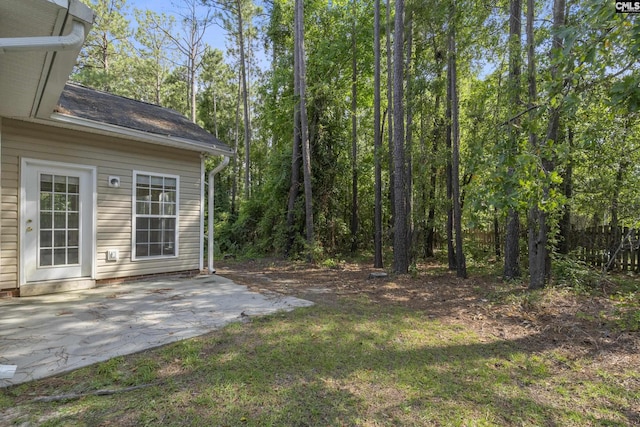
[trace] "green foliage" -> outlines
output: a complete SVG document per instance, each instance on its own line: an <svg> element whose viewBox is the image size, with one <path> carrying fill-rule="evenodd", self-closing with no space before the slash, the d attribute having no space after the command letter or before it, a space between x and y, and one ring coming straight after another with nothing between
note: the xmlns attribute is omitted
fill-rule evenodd
<svg viewBox="0 0 640 427"><path fill-rule="evenodd" d="M630 112L637 113L640 108L640 76L636 75L626 75L612 85L610 90L611 96L611 103L615 105L621 105Z"/></svg>
<svg viewBox="0 0 640 427"><path fill-rule="evenodd" d="M126 0L82 0L96 12L96 21L84 44L72 79L78 82L94 88L124 95L128 94L131 82L126 76L131 76L132 56L132 45L131 41L133 34L130 25L130 21L125 17L128 7Z"/></svg>
<svg viewBox="0 0 640 427"><path fill-rule="evenodd" d="M340 269L341 267L342 261L339 260L334 258L327 258L323 260L322 260L320 264L323 267L333 269Z"/></svg>
<svg viewBox="0 0 640 427"><path fill-rule="evenodd" d="M614 322L619 330L633 332L640 332L640 283L635 275L630 277L618 277L614 278L615 282L616 290L615 294L610 298L617 303L614 313Z"/></svg>
<svg viewBox="0 0 640 427"><path fill-rule="evenodd" d="M574 227L611 222L614 215L625 226L637 221L640 197L635 185L640 178L640 87L637 65L640 54L640 22L631 15L617 14L608 2L585 0L570 4L565 27L552 30L544 8L538 8L534 34L538 104L527 111L525 50L508 42L508 1L499 1L493 9L462 0L454 24L449 20L447 3L440 0L407 3L407 16L413 18L413 52L408 61L407 102L414 112L412 161L414 253L419 257L429 226L444 237L448 206L445 168L450 155L446 147L446 70L447 30L452 23L458 28L458 62L461 114L461 176L463 180L463 227L469 229L487 229L496 217L502 224L509 208L519 210L523 219L534 206L550 217L551 243L556 243L559 219L570 208ZM237 6L243 11L250 74L251 156L249 165L244 165L244 147L239 143L237 162L221 173L216 182L216 253L244 255L285 252L291 230L286 230L286 213L291 176L293 131L293 0L278 0L265 4L262 26L255 15L260 11L251 0L239 2L222 1L215 17L228 32L229 48L225 53L209 49L202 55L198 89L198 123L232 147L244 133L238 87ZM372 248L374 200L373 109L373 2L331 1L305 1L305 45L307 56L308 111L312 149L313 203L317 242L313 250L320 260L338 259L351 248L351 35L355 35L356 44L358 217L360 225L356 241L364 254ZM126 0L85 0L99 15L72 78L88 85L188 112L187 72L166 37L175 32L175 18L149 11L133 11L138 28L134 32ZM382 165L384 242L388 244L392 235L391 220L388 126L385 121ZM293 258L305 252L303 199L301 190L294 208ZM559 281L568 286L591 286L578 267L558 258ZM509 47L522 52L522 80L508 82ZM385 29L382 30L382 110L388 115L392 110L386 99ZM551 110L560 109L560 132L555 141L546 138ZM245 166L251 169L251 194L246 200L232 176L242 177ZM488 259L481 247L467 246L471 258L480 263ZM256 43L264 44L267 66L257 69ZM551 36L563 37L563 49L549 56ZM573 196L564 196L569 171L573 172ZM528 133L538 136L539 146L532 147ZM521 92L521 102L514 106L514 90ZM431 210L434 224L426 223Z"/></svg>
<svg viewBox="0 0 640 427"><path fill-rule="evenodd" d="M615 324L619 330L623 331L634 332L640 332L640 309L638 309L638 305L634 304L633 306L627 307L623 306L617 308L614 314L615 318Z"/></svg>
<svg viewBox="0 0 640 427"><path fill-rule="evenodd" d="M216 237L218 248L221 254L230 253L235 254L249 251L254 254L260 252L257 245L258 239L258 224L264 213L264 206L253 198L241 204L237 217L230 221L225 221L228 217L216 224Z"/></svg>
<svg viewBox="0 0 640 427"><path fill-rule="evenodd" d="M581 293L592 293L600 290L602 281L601 275L587 266L586 264L578 260L573 256L564 256L558 255L554 258L552 273L554 284L556 286L570 288Z"/></svg>
<svg viewBox="0 0 640 427"><path fill-rule="evenodd" d="M237 104L238 84L237 76L230 65L225 62L223 54L220 50L207 48L203 56L200 76L202 83L198 97L198 122L213 135L230 142L235 138L235 117Z"/></svg>

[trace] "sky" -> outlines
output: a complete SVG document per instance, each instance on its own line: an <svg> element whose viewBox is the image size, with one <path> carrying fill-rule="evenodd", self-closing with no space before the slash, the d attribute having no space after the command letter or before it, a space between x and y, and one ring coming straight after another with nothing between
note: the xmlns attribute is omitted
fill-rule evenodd
<svg viewBox="0 0 640 427"><path fill-rule="evenodd" d="M127 3L130 13L130 18L132 25L135 25L135 19L133 15L133 9L151 10L160 13L165 13L169 15L174 15L179 10L180 0L128 0ZM226 54L226 48L225 44L226 40L226 32L216 24L214 24L207 28L205 35L205 42L211 46L220 50Z"/></svg>
<svg viewBox="0 0 640 427"><path fill-rule="evenodd" d="M133 12L134 9L151 10L157 13L164 13L175 16L179 11L183 0L129 0L126 2L130 14L129 18L132 24L135 28L136 22ZM227 48L226 44L227 40L226 31L215 23L207 28L204 38L205 42L210 46L218 49L223 52L228 61ZM266 56L259 43L255 52L258 69L259 68L263 69L268 66ZM206 13L206 8L202 7L203 13ZM261 4L261 0L257 0L256 4ZM179 27L178 22L175 27Z"/></svg>

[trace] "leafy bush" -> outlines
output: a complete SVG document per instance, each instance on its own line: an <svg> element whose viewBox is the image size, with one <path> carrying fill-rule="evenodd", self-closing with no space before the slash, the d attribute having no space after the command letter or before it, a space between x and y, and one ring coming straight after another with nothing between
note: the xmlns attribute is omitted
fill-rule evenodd
<svg viewBox="0 0 640 427"><path fill-rule="evenodd" d="M578 260L570 255L566 256L557 255L552 264L552 274L555 286L571 288L578 292L591 293L600 288L602 280L601 275L587 266L584 262Z"/></svg>

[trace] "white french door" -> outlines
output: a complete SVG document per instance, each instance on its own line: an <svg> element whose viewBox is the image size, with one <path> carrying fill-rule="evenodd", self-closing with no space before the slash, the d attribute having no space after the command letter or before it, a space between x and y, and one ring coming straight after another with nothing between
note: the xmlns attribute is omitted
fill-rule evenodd
<svg viewBox="0 0 640 427"><path fill-rule="evenodd" d="M22 167L23 205L21 217L23 283L42 281L90 277L93 269L94 174L95 170L90 167L47 163L34 160L23 160Z"/></svg>

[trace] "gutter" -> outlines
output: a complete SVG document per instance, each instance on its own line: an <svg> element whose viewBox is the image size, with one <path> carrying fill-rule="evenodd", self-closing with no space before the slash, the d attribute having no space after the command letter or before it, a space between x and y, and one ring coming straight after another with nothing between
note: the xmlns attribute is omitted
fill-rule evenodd
<svg viewBox="0 0 640 427"><path fill-rule="evenodd" d="M0 54L11 52L38 51L60 51L78 49L83 45L85 38L85 25L74 19L71 33L65 36L51 36L29 37L5 38L0 39Z"/></svg>
<svg viewBox="0 0 640 427"><path fill-rule="evenodd" d="M208 190L208 222L209 220L208 229L208 270L209 274L215 274L216 271L214 267L214 191L215 185L214 180L214 176L227 166L230 160L229 156L225 155L222 162L208 173L208 181L209 185Z"/></svg>

